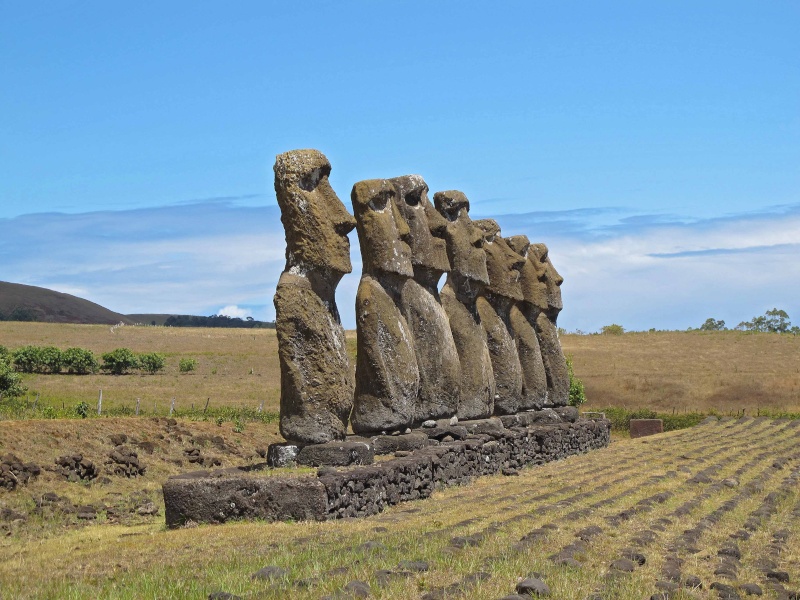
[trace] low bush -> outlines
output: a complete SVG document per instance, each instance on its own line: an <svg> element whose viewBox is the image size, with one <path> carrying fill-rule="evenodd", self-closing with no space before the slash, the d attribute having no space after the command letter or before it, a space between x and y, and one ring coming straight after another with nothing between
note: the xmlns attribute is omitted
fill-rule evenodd
<svg viewBox="0 0 800 600"><path fill-rule="evenodd" d="M566 361L569 378L569 398L568 402L570 406L578 407L585 403L587 399L586 397L585 388L583 381L575 376L574 372L572 355L566 355Z"/></svg>
<svg viewBox="0 0 800 600"><path fill-rule="evenodd" d="M184 373L194 371L197 365L197 361L192 358L181 358L179 364L179 368L180 372Z"/></svg>
<svg viewBox="0 0 800 600"><path fill-rule="evenodd" d="M25 393L26 389L22 384L22 378L20 374L14 371L11 365L7 359L0 359L0 397L5 398L15 398L20 396Z"/></svg>
<svg viewBox="0 0 800 600"><path fill-rule="evenodd" d="M77 347L67 348L62 354L63 360L63 365L67 372L73 374L88 374L98 372L99 364L93 353L89 350Z"/></svg>
<svg viewBox="0 0 800 600"><path fill-rule="evenodd" d="M138 363L139 369L150 374L154 374L164 369L166 361L164 354L152 352L150 353L138 354Z"/></svg>
<svg viewBox="0 0 800 600"><path fill-rule="evenodd" d="M119 375L127 373L138 368L139 364L137 355L128 348L119 348L102 355L103 362L101 369L115 375Z"/></svg>

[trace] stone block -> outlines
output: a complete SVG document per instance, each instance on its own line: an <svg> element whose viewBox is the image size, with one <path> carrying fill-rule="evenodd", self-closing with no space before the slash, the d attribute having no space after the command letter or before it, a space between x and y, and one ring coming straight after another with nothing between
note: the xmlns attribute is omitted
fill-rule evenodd
<svg viewBox="0 0 800 600"><path fill-rule="evenodd" d="M295 464L300 447L288 441L287 443L274 443L269 445L267 453L267 464L271 467L278 468L291 466Z"/></svg>
<svg viewBox="0 0 800 600"><path fill-rule="evenodd" d="M660 419L631 419L630 424L630 438L637 438L656 434L663 433L663 421Z"/></svg>
<svg viewBox="0 0 800 600"><path fill-rule="evenodd" d="M383 435L372 438L372 446L375 454L380 455L387 454L391 454L398 451L412 451L427 446L428 440L428 435L424 432L413 432L408 434L392 436L388 435Z"/></svg>
<svg viewBox="0 0 800 600"><path fill-rule="evenodd" d="M492 418L476 420L460 421L459 424L467 429L468 433L473 434L483 434L494 435L502 433L505 431L505 427L501 418L494 417Z"/></svg>
<svg viewBox="0 0 800 600"><path fill-rule="evenodd" d="M163 485L166 522L168 528L180 527L188 522L203 523L218 523L240 519L259 519L274 521L290 519L299 520L324 520L327 516L327 496L325 488L316 478L309 477L297 478L258 478L241 476L221 477L190 477L176 476L168 479Z"/></svg>
<svg viewBox="0 0 800 600"><path fill-rule="evenodd" d="M298 464L313 466L337 466L360 465L368 465L374 463L374 453L371 445L361 442L341 441L343 442L330 442L323 444L316 444L303 447L296 456Z"/></svg>

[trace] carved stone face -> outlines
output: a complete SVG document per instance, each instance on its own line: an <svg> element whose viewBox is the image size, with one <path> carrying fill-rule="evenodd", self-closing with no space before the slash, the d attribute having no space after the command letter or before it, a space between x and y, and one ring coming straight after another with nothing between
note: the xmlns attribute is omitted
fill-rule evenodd
<svg viewBox="0 0 800 600"><path fill-rule="evenodd" d="M548 310L558 312L563 309L563 305L560 288L563 282L563 279L553 266L549 259L549 253L546 244L532 244L530 248L530 254L536 268L538 278L545 286L544 298L537 299L536 305L542 310Z"/></svg>
<svg viewBox="0 0 800 600"><path fill-rule="evenodd" d="M397 194L394 200L398 211L410 229L410 245L412 253L411 259L414 266L419 266L442 273L451 270L447 254L446 242L444 238L447 225L446 220L435 210L428 197L428 186L420 175L408 175L388 180L395 186Z"/></svg>
<svg viewBox="0 0 800 600"><path fill-rule="evenodd" d="M484 250L486 254L489 282L488 291L497 295L521 301L523 297L519 281L521 269L525 263L524 259L512 249L500 235L500 228L496 221L489 219L473 221L484 233Z"/></svg>
<svg viewBox="0 0 800 600"><path fill-rule="evenodd" d="M472 221L469 216L469 201L462 192L453 190L434 193L434 203L437 210L447 221L445 239L447 243L447 253L453 272L457 273L467 279L488 284L489 280L486 264L486 255L483 249L483 233Z"/></svg>
<svg viewBox="0 0 800 600"><path fill-rule="evenodd" d="M390 180L380 179L360 181L354 185L351 194L364 267L364 272L373 273L381 271L410 277L414 274L411 259L411 250L409 245L410 231L408 226L397 210L395 199L397 192Z"/></svg>
<svg viewBox="0 0 800 600"><path fill-rule="evenodd" d="M332 166L320 151L308 149L291 151L278 155L274 166L276 195L281 212L281 219L286 233L287 249L287 267L327 269L340 274L351 273L350 244L347 235L355 227L356 223L330 185L328 178Z"/></svg>
<svg viewBox="0 0 800 600"><path fill-rule="evenodd" d="M537 297L540 302L546 303L546 285L543 281L539 281L536 268L532 261L533 257L533 253L528 251L531 245L526 235L517 235L505 238L505 239L511 249L515 251L518 255L525 259L525 263L520 270L520 285L524 302L537 305Z"/></svg>

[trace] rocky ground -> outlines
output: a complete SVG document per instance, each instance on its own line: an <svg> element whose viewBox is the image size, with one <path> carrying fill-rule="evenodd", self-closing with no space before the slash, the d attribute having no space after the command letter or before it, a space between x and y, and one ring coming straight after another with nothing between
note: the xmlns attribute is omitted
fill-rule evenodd
<svg viewBox="0 0 800 600"><path fill-rule="evenodd" d="M179 420L168 418L117 418L107 419L28 421L0 421L0 535L45 535L54 528L79 527L89 524L142 522L163 519L162 483L171 475L193 470L264 463L267 445L279 439L277 424L248 423L240 424Z"/></svg>

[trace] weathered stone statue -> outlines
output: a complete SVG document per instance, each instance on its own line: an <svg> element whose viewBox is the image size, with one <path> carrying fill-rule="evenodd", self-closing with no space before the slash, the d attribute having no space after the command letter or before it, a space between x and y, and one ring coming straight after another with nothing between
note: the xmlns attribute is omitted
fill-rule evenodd
<svg viewBox="0 0 800 600"><path fill-rule="evenodd" d="M356 298L357 349L356 386L351 423L354 432L364 434L405 429L412 425L419 388L420 377L412 340L412 333L399 306L404 286L414 274L411 259L411 251L407 242L410 232L405 220L400 216L395 203L397 193L394 185L388 180L376 179L356 183L351 194L363 262L363 271Z"/></svg>
<svg viewBox="0 0 800 600"><path fill-rule="evenodd" d="M441 292L442 305L448 317L459 358L461 373L460 397L457 415L459 419L479 419L491 416L494 410L495 384L491 360L484 330L481 324L477 301L484 287L489 283L485 253L483 249L483 233L469 218L469 201L463 193L458 191L444 191L434 194L435 207L447 220L445 235L448 256L452 269Z"/></svg>
<svg viewBox="0 0 800 600"><path fill-rule="evenodd" d="M400 307L410 328L420 376L419 393L414 413L415 425L427 420L454 416L457 412L461 380L461 372L458 354L447 316L441 304L438 289L438 282L444 272L451 271L444 238L447 222L435 209L428 198L428 186L419 175L409 175L389 180L396 189L395 203L398 211L410 230L409 240L414 277L404 283L399 297Z"/></svg>
<svg viewBox="0 0 800 600"><path fill-rule="evenodd" d="M526 235L518 235L505 238L508 245L526 261L520 269L520 285L524 301L513 304L510 313L510 327L516 343L523 374L523 398L520 408L538 410L546 405L548 393L548 384L538 339L535 329L536 319L540 311L535 304L536 292L545 285L538 280L536 269L532 262L528 259L530 243Z"/></svg>
<svg viewBox="0 0 800 600"><path fill-rule="evenodd" d="M489 284L485 288L483 294L478 298L477 305L482 325L486 334L488 347L491 358L496 388L494 413L499 415L514 414L520 410L523 396L523 379L522 368L510 324L512 306L523 299L519 282L520 270L525 261L511 249L500 235L500 226L493 219L484 219L474 222L483 232Z"/></svg>
<svg viewBox="0 0 800 600"><path fill-rule="evenodd" d="M344 438L353 400L354 382L346 350L345 338L335 301L335 289L342 276L352 271L347 234L355 227L355 222L329 184L330 163L323 154L315 150L295 150L277 156L274 168L276 193L287 241L286 266L280 278L274 299L281 374L280 431L287 440L300 444L316 444Z"/></svg>
<svg viewBox="0 0 800 600"><path fill-rule="evenodd" d="M565 358L558 338L557 317L563 307L560 288L563 280L550 262L546 245L542 244L531 244L528 259L536 268L538 278L541 283L535 296L535 304L540 311L536 319L535 324L548 383L548 406L567 406L569 397L569 378Z"/></svg>

